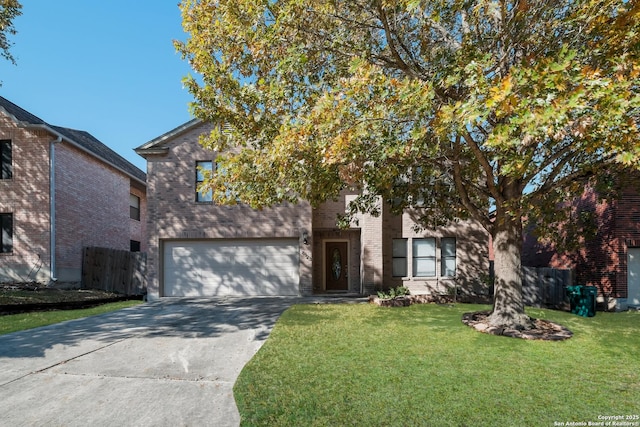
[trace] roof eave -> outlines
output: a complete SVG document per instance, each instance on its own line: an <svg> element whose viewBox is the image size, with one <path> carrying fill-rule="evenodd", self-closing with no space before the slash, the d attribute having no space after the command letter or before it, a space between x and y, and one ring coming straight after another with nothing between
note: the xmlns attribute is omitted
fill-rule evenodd
<svg viewBox="0 0 640 427"><path fill-rule="evenodd" d="M201 119L195 118L159 136L151 140L137 148L133 150L138 154L142 155L142 153L149 154L162 154L160 153L154 153L153 151L157 149L165 149L164 147L160 147L160 145L169 140L185 132L186 132L199 125L203 122Z"/></svg>

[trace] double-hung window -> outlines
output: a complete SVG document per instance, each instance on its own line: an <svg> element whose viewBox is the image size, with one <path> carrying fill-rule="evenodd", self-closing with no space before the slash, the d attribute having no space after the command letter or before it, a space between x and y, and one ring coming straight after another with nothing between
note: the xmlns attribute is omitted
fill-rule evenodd
<svg viewBox="0 0 640 427"><path fill-rule="evenodd" d="M456 238L451 237L447 238L441 238L441 276L455 276L456 272Z"/></svg>
<svg viewBox="0 0 640 427"><path fill-rule="evenodd" d="M200 191L200 188L206 177L208 176L210 177L213 172L213 161L196 161L196 202L212 202L212 192L210 189L205 191Z"/></svg>
<svg viewBox="0 0 640 427"><path fill-rule="evenodd" d="M0 213L0 253L13 253L13 213Z"/></svg>
<svg viewBox="0 0 640 427"><path fill-rule="evenodd" d="M407 263L407 239L400 238L398 239L392 239L392 259L392 275L395 277L404 277L408 276Z"/></svg>
<svg viewBox="0 0 640 427"><path fill-rule="evenodd" d="M436 245L435 238L421 238L419 239L413 239L413 243L412 247L413 251L412 263L413 267L412 272L413 277L432 277L436 276Z"/></svg>
<svg viewBox="0 0 640 427"><path fill-rule="evenodd" d="M130 218L136 220L140 221L140 199L139 197L132 194L130 194Z"/></svg>
<svg viewBox="0 0 640 427"><path fill-rule="evenodd" d="M12 179L12 144L11 140L0 140L0 179Z"/></svg>

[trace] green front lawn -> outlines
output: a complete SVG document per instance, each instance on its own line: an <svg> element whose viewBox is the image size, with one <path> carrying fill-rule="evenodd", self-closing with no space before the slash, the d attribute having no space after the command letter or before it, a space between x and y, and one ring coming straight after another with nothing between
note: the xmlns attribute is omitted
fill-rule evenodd
<svg viewBox="0 0 640 427"><path fill-rule="evenodd" d="M555 422L599 422L599 416L640 415L640 312L598 313L594 318L582 318L568 313L537 309L529 309L530 316L559 322L574 332L574 338L561 342L528 341L478 333L460 322L463 312L483 310L488 306L459 304L455 306L417 305L405 308L383 308L371 305L296 305L283 314L266 343L243 370L234 387L235 396L244 425L331 426L347 425L360 426L382 425L387 426L553 426Z"/></svg>
<svg viewBox="0 0 640 427"><path fill-rule="evenodd" d="M141 300L130 300L110 303L109 303L86 309L70 310L40 311L0 316L0 335L57 323L69 320L101 314L141 304Z"/></svg>

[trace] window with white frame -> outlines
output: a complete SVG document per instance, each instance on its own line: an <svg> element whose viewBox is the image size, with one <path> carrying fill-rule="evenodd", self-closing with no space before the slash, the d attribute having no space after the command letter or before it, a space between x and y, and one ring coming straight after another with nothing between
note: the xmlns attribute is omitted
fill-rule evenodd
<svg viewBox="0 0 640 427"><path fill-rule="evenodd" d="M395 277L404 277L408 276L407 261L407 239L399 238L397 239L392 239L392 256L393 260L392 269L392 275Z"/></svg>
<svg viewBox="0 0 640 427"><path fill-rule="evenodd" d="M436 245L435 238L421 238L419 239L413 239L412 250L413 248L412 265L412 277L436 277Z"/></svg>
<svg viewBox="0 0 640 427"><path fill-rule="evenodd" d="M201 185L204 181L207 176L212 176L210 175L213 171L213 161L196 161L196 202L212 202L212 190L203 191L199 191Z"/></svg>
<svg viewBox="0 0 640 427"><path fill-rule="evenodd" d="M456 276L456 238L453 237L441 238L441 276Z"/></svg>

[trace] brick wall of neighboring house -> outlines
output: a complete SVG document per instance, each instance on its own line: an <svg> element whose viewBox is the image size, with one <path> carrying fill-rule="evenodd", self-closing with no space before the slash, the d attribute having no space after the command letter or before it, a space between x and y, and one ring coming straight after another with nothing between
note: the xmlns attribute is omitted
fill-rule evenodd
<svg viewBox="0 0 640 427"><path fill-rule="evenodd" d="M571 205L572 215L577 220L586 214L594 217L596 226L593 232L576 236L578 249L564 252L556 250L555 245L538 241L531 233L526 234L523 247L523 265L535 267L546 267L574 269L576 277L576 283L582 285L597 286L599 293L599 300L627 298L627 260L629 247L640 247L640 179L632 172L628 177L627 185L622 192L619 199L609 202L600 200L592 189L586 189L582 196ZM615 301L608 301L615 305Z"/></svg>
<svg viewBox="0 0 640 427"><path fill-rule="evenodd" d="M300 240L300 280L301 294L312 294L311 273L311 258L308 247L302 243L302 233L306 230L309 234L309 244L313 245L311 233L311 207L306 203L295 205L286 204L258 211L243 205L231 206L218 206L211 203L196 202L196 161L215 161L216 153L204 149L196 142L200 134L207 132L210 128L203 124L175 137L168 145L170 152L165 155L147 155L147 177L148 193L154 196L148 200L147 210L148 218L147 284L150 297L155 298L162 294L160 287L162 244L165 239L295 238Z"/></svg>
<svg viewBox="0 0 640 427"><path fill-rule="evenodd" d="M616 204L616 216L615 218L618 235L617 249L619 254L619 258L624 262L624 268L620 268L616 273L616 293L623 297L627 297L628 274L627 270L628 254L628 248L640 248L640 185L638 185L640 178L637 176L636 185L625 190L622 197Z"/></svg>
<svg viewBox="0 0 640 427"><path fill-rule="evenodd" d="M129 208L130 182L129 177L67 143L59 143L55 147L56 181L56 272L58 280L62 282L77 282L81 280L82 258L82 247L95 246L124 250L129 250L131 237Z"/></svg>
<svg viewBox="0 0 640 427"><path fill-rule="evenodd" d="M4 180L0 179L0 213L13 213L13 251L9 253L0 253L0 282L23 281L32 281L47 282L50 276L49 211L49 143L53 138L46 131L29 130L19 127L11 119L0 113L0 139L10 139L12 143L12 179Z"/></svg>

